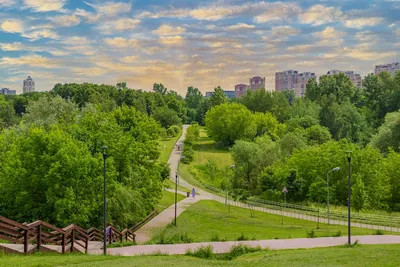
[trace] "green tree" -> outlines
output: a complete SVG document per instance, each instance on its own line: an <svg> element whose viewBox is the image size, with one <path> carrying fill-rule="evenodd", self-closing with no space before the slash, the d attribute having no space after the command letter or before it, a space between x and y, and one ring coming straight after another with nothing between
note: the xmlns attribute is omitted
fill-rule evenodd
<svg viewBox="0 0 400 267"><path fill-rule="evenodd" d="M246 107L240 104L233 103L231 104L222 104L214 107L207 112L205 120L206 128L208 133L215 141L220 142L224 144L229 146L233 144L236 140L243 139L251 139L255 137L257 128L252 114Z"/></svg>
<svg viewBox="0 0 400 267"><path fill-rule="evenodd" d="M153 91L159 94L163 95L167 94L168 89L165 87L164 86L164 85L160 83L161 84L154 83L153 87Z"/></svg>
<svg viewBox="0 0 400 267"><path fill-rule="evenodd" d="M120 82L116 84L116 87L119 89L126 89L127 87L127 83L125 82Z"/></svg>
<svg viewBox="0 0 400 267"><path fill-rule="evenodd" d="M213 93L210 98L211 105L212 107L223 104L227 102L227 98L225 94L223 89L219 86L215 88Z"/></svg>
<svg viewBox="0 0 400 267"><path fill-rule="evenodd" d="M400 152L400 111L396 112L393 112L386 115L384 124L379 128L378 133L373 136L371 142L371 146L378 148L382 152L386 154L391 149L397 152Z"/></svg>
<svg viewBox="0 0 400 267"><path fill-rule="evenodd" d="M178 125L182 123L181 119L180 119L175 111L170 109L167 107L160 107L155 110L153 114L154 119L158 121L166 129L173 125Z"/></svg>
<svg viewBox="0 0 400 267"><path fill-rule="evenodd" d="M358 212L364 208L368 205L368 197L367 193L365 189L365 186L362 180L360 175L355 175L355 182L352 187L352 191L351 198L353 208Z"/></svg>

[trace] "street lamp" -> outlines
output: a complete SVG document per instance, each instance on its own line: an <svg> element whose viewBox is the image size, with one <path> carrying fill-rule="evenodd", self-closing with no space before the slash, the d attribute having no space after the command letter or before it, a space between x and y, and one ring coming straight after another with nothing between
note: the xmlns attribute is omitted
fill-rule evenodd
<svg viewBox="0 0 400 267"><path fill-rule="evenodd" d="M230 205L228 205L228 191L229 190L228 187L228 172L226 172L226 182L225 186L226 192L225 204L229 206L228 207L230 213ZM229 166L229 169L231 169L235 168L235 164L231 164L233 165Z"/></svg>
<svg viewBox="0 0 400 267"><path fill-rule="evenodd" d="M176 172L175 179L176 177L175 184L175 207L174 222L175 227L177 224L177 193L178 177L179 179L178 174L178 172ZM185 156L181 156L180 158L181 160L185 158ZM178 166L179 168L179 165Z"/></svg>
<svg viewBox="0 0 400 267"><path fill-rule="evenodd" d="M104 190L103 201L104 206L103 217L104 215L103 222L104 232L103 243L104 241L103 248L103 252L105 256L107 254L106 249L107 240L106 225L106 162L107 156L106 151L108 148L107 146L103 146L101 147L104 161Z"/></svg>
<svg viewBox="0 0 400 267"><path fill-rule="evenodd" d="M338 171L341 169L338 167L336 167L334 168L327 173L327 201L328 217L328 226L330 223L330 211L329 198L330 200L329 191L329 173L336 171Z"/></svg>
<svg viewBox="0 0 400 267"><path fill-rule="evenodd" d="M348 244L351 245L351 159L352 151L346 151L346 153L348 161Z"/></svg>

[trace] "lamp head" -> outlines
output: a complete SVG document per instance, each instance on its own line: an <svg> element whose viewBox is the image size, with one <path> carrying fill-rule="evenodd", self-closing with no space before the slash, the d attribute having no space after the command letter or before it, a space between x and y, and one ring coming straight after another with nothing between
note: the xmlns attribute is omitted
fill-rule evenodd
<svg viewBox="0 0 400 267"><path fill-rule="evenodd" d="M336 167L331 170L333 171L339 171L340 169L340 167Z"/></svg>
<svg viewBox="0 0 400 267"><path fill-rule="evenodd" d="M346 154L348 158L351 158L352 153L353 152L349 150L345 152L347 153Z"/></svg>
<svg viewBox="0 0 400 267"><path fill-rule="evenodd" d="M233 164L228 168L235 168L235 164Z"/></svg>
<svg viewBox="0 0 400 267"><path fill-rule="evenodd" d="M103 154L105 154L107 149L108 149L108 146L103 146L101 147Z"/></svg>

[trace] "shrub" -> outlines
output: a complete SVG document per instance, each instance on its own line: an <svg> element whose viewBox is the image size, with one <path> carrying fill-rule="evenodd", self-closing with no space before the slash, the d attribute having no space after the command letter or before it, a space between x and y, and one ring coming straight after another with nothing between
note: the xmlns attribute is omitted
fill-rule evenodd
<svg viewBox="0 0 400 267"><path fill-rule="evenodd" d="M343 232L339 231L331 235L334 237L339 237L343 234L341 233Z"/></svg>
<svg viewBox="0 0 400 267"><path fill-rule="evenodd" d="M237 241L245 241L250 239L242 233L237 239Z"/></svg>
<svg viewBox="0 0 400 267"><path fill-rule="evenodd" d="M200 127L196 121L195 123L191 123L193 124L189 127L188 127L187 131L187 135L192 135L196 140L200 135Z"/></svg>
<svg viewBox="0 0 400 267"><path fill-rule="evenodd" d="M174 131L175 132L175 136L176 136L180 135L181 131L181 128L179 126L175 125L171 126L171 127Z"/></svg>
<svg viewBox="0 0 400 267"><path fill-rule="evenodd" d="M315 238L316 237L314 229L310 230L312 231L307 231L307 238Z"/></svg>
<svg viewBox="0 0 400 267"><path fill-rule="evenodd" d="M210 244L209 246L201 246L201 247L197 249L193 252L190 250L186 251L185 255L190 256L196 257L204 259L210 259L214 258L213 248Z"/></svg>
<svg viewBox="0 0 400 267"><path fill-rule="evenodd" d="M185 158L182 159L182 162L186 164L187 164L193 161L194 157L194 152L193 148L189 146L185 146L182 154Z"/></svg>
<svg viewBox="0 0 400 267"><path fill-rule="evenodd" d="M131 242L133 241L126 241L122 242L117 242L107 245L107 247L111 248L124 247L129 246L133 246L137 245L135 241Z"/></svg>
<svg viewBox="0 0 400 267"><path fill-rule="evenodd" d="M256 252L258 251L262 251L262 249L260 246L256 247L250 247L246 245L240 244L238 245L232 246L228 255L227 254L227 259L233 259L245 254L250 253Z"/></svg>
<svg viewBox="0 0 400 267"><path fill-rule="evenodd" d="M176 134L173 128L171 127L169 127L166 131L166 135L169 137L175 137L176 135Z"/></svg>
<svg viewBox="0 0 400 267"><path fill-rule="evenodd" d="M184 142L184 145L187 146L191 146L193 145L195 141L195 137L192 135L186 135Z"/></svg>
<svg viewBox="0 0 400 267"><path fill-rule="evenodd" d="M384 234L383 230L376 230L374 234L375 235L384 235Z"/></svg>

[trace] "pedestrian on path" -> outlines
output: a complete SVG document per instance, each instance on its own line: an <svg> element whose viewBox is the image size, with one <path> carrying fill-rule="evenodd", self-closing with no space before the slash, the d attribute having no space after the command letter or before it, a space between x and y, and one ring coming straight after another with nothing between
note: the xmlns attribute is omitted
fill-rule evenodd
<svg viewBox="0 0 400 267"><path fill-rule="evenodd" d="M192 198L195 199L195 189L193 187L192 192Z"/></svg>

